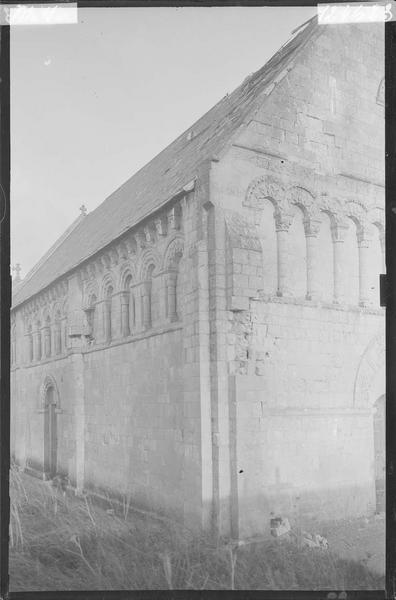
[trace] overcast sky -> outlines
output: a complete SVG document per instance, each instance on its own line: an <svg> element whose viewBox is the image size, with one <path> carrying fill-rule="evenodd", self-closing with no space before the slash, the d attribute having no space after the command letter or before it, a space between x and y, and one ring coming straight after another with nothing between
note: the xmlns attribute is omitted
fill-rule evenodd
<svg viewBox="0 0 396 600"><path fill-rule="evenodd" d="M63 26L17 26L11 29L11 210L12 263L21 262L23 277L79 214L79 207L84 203L90 212L118 187L224 96L238 86L247 75L261 67L291 35L291 31L315 14L314 7L214 7L210 8L135 8L79 9L79 24Z"/></svg>

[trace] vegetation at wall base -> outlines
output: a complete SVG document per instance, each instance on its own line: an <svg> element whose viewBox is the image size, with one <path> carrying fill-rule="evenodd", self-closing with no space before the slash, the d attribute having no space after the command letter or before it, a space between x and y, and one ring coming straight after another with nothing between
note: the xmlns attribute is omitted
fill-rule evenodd
<svg viewBox="0 0 396 600"><path fill-rule="evenodd" d="M11 512L10 535L10 591L61 590L164 589L383 589L384 577L372 571L364 563L343 559L328 551L300 547L290 539L274 539L238 547L222 541L217 543L207 538L195 538L178 523L156 521L150 516L146 517L131 510L123 515L117 508L106 510L92 503L89 497L78 498L64 493L50 483L37 480L12 467L10 477Z"/></svg>

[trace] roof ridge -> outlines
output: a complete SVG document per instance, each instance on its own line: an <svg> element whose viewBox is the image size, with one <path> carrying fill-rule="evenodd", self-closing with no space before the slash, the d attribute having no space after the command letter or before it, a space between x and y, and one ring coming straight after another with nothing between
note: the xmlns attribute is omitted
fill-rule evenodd
<svg viewBox="0 0 396 600"><path fill-rule="evenodd" d="M230 102L231 98L235 95L254 78L270 66L271 61L278 57L282 49L289 45L305 27L317 20L317 16L315 15L292 31L291 37L258 69L249 75L235 88L229 93L227 93L213 105L202 115L161 150L135 172L126 180L122 183L94 209L91 214L98 210L106 200L122 189L126 185L130 182L131 179L141 172L164 153L174 144L179 140L182 139L199 124L199 122L204 120L210 112L215 111L223 103L227 101ZM203 133L207 128L201 131L197 131L196 135Z"/></svg>
<svg viewBox="0 0 396 600"><path fill-rule="evenodd" d="M28 282L34 275L40 267L55 251L65 240L71 233L82 221L86 215L82 213L74 220L54 243L45 253L19 283L18 288L18 292L23 286L23 284Z"/></svg>
<svg viewBox="0 0 396 600"><path fill-rule="evenodd" d="M269 95L281 79L280 74L311 37L316 28L313 23L318 20L314 17L298 28L298 33L294 35L255 72L246 78L230 93L225 95L213 106L147 163L126 180L91 212L79 234L81 218L75 221L23 279L24 285L19 286L13 299L16 307L49 286L54 281L76 267L136 225L175 196L185 183L195 177L205 162L221 154L264 97Z"/></svg>

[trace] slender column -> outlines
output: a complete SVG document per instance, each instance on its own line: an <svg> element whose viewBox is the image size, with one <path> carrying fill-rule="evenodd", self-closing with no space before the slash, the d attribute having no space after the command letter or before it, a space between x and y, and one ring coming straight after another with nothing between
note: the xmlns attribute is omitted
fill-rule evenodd
<svg viewBox="0 0 396 600"><path fill-rule="evenodd" d="M49 326L45 326L43 329L44 339L44 353L45 357L50 357L51 353L51 330Z"/></svg>
<svg viewBox="0 0 396 600"><path fill-rule="evenodd" d="M151 326L151 295L152 281L150 280L143 283L142 290L142 299L143 319L143 323L144 329L149 329Z"/></svg>
<svg viewBox="0 0 396 600"><path fill-rule="evenodd" d="M349 227L345 224L336 222L332 225L331 229L333 245L333 263L334 279L333 298L333 302L339 304L343 302L345 298L345 283L343 273L344 275L344 265L346 258L344 255L344 245L345 233Z"/></svg>
<svg viewBox="0 0 396 600"><path fill-rule="evenodd" d="M128 309L129 313L129 325L130 333L134 332L136 328L136 290L130 290L129 295Z"/></svg>
<svg viewBox="0 0 396 600"><path fill-rule="evenodd" d="M59 320L58 319L55 323L54 328L54 351L57 356L61 353L61 325Z"/></svg>
<svg viewBox="0 0 396 600"><path fill-rule="evenodd" d="M172 322L177 320L177 314L176 293L177 275L177 271L172 271L166 274L166 280L167 302L167 314L168 320Z"/></svg>
<svg viewBox="0 0 396 600"><path fill-rule="evenodd" d="M135 302L135 323L134 332L144 331L143 330L143 285L140 283L131 288L131 294L133 294ZM131 298L130 303L131 304Z"/></svg>
<svg viewBox="0 0 396 600"><path fill-rule="evenodd" d="M33 337L32 333L30 331L26 336L26 349L27 347L26 356L26 360L29 364L30 363L32 362L34 358Z"/></svg>
<svg viewBox="0 0 396 600"><path fill-rule="evenodd" d="M289 214L280 212L275 216L275 220L277 239L277 270L278 282L277 295L281 297L290 295L290 290L288 286L289 281L288 272L288 256L289 252L288 245L288 232L293 219L293 216Z"/></svg>
<svg viewBox="0 0 396 600"><path fill-rule="evenodd" d="M104 339L107 343L111 340L112 334L111 310L111 299L103 301L103 324Z"/></svg>
<svg viewBox="0 0 396 600"><path fill-rule="evenodd" d="M69 340L69 330L67 317L63 317L65 318L62 321L63 332L64 346L66 352L68 350L70 345Z"/></svg>
<svg viewBox="0 0 396 600"><path fill-rule="evenodd" d="M368 236L366 231L362 228L358 232L359 265L359 302L360 306L367 306L371 303L370 298L370 264L371 240Z"/></svg>
<svg viewBox="0 0 396 600"><path fill-rule="evenodd" d="M309 300L314 300L319 298L320 294L318 283L318 275L317 270L318 266L317 255L317 237L320 230L321 220L307 219L304 222L304 227L306 239L306 253L307 275L307 289L306 298Z"/></svg>
<svg viewBox="0 0 396 600"><path fill-rule="evenodd" d="M41 329L41 357L43 360L46 356L46 348L45 331L45 327L44 325Z"/></svg>
<svg viewBox="0 0 396 600"><path fill-rule="evenodd" d="M35 343L34 356L34 360L38 361L41 360L42 354L42 342L41 331L42 330L38 329L35 332Z"/></svg>
<svg viewBox="0 0 396 600"><path fill-rule="evenodd" d="M127 337L130 333L129 307L129 292L124 292L120 294L121 319L121 333L123 337Z"/></svg>

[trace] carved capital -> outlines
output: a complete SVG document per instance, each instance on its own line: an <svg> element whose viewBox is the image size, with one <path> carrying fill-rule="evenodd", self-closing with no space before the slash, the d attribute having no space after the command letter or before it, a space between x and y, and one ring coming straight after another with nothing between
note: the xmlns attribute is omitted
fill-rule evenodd
<svg viewBox="0 0 396 600"><path fill-rule="evenodd" d="M370 247L372 241L372 237L368 231L367 228L362 226L358 228L357 233L357 237L358 247L361 248L366 248Z"/></svg>
<svg viewBox="0 0 396 600"><path fill-rule="evenodd" d="M129 292L124 291L119 294L120 296L120 301L121 305L125 305L129 303Z"/></svg>
<svg viewBox="0 0 396 600"><path fill-rule="evenodd" d="M348 225L346 223L338 221L334 221L331 225L331 229L332 241L335 242L344 242L345 240L345 236L348 229Z"/></svg>
<svg viewBox="0 0 396 600"><path fill-rule="evenodd" d="M283 212L279 211L275 211L275 224L276 230L277 232L284 231L288 231L293 221L293 215L290 213Z"/></svg>
<svg viewBox="0 0 396 600"><path fill-rule="evenodd" d="M177 270L170 270L165 273L165 277L166 285L174 285L176 281L177 277Z"/></svg>
<svg viewBox="0 0 396 600"><path fill-rule="evenodd" d="M304 229L306 237L317 237L320 231L321 223L320 219L306 218L303 223L304 225Z"/></svg>

